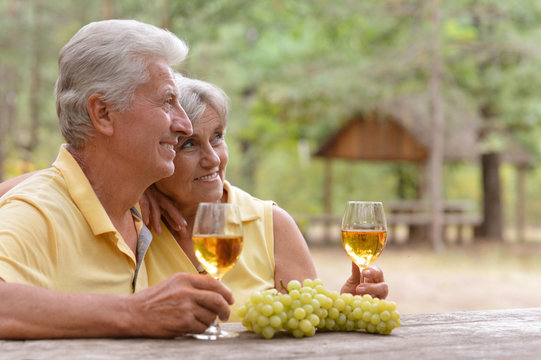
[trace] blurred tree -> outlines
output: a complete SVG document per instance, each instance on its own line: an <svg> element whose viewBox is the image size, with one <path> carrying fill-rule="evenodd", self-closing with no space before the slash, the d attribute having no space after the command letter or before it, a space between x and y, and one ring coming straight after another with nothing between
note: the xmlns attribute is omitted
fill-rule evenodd
<svg viewBox="0 0 541 360"><path fill-rule="evenodd" d="M4 153L15 158L23 158L23 147L31 146L32 159L45 158L49 164L60 144L52 90L56 76L56 59L61 46L85 23L104 18L134 18L168 28L191 45L190 55L180 69L188 75L216 83L230 95L233 107L228 136L232 156L227 175L233 182L261 196L279 198L286 207L316 213L321 210L321 174L323 164L306 159L307 146L314 146L355 112L384 106L396 98L428 94L432 59L430 3L422 0L344 1L318 0L307 1L287 0L256 1L230 0L183 1L98 0L81 5L79 0L0 0L0 42L3 50L0 56L0 162ZM486 119L484 147L488 155L507 146L498 132L502 129L514 132L539 153L541 105L535 95L540 80L537 26L541 12L535 0L525 0L519 3L507 3L494 0L456 0L441 3L442 34L441 43L441 107L444 115L470 109L495 115ZM339 204L349 196L378 196L389 200L396 197L397 179L390 176L392 166L384 168L342 163L333 168L341 182L334 203ZM31 121L39 121L41 125L33 126ZM377 187L367 193L365 187Z"/></svg>
<svg viewBox="0 0 541 360"><path fill-rule="evenodd" d="M539 82L540 53L537 49L540 38L538 23L541 19L541 4L536 1L525 1L515 4L493 0L465 0L449 3L447 63L451 71L448 73L451 86L455 86L472 100L479 116L482 120L479 136L483 150L481 157L484 220L480 236L499 240L503 238L503 227L500 172L501 156L506 146L504 135L510 132L527 129L539 124L540 119L538 107L531 108L532 102L538 102L537 86ZM529 79L527 84L521 81L526 75Z"/></svg>

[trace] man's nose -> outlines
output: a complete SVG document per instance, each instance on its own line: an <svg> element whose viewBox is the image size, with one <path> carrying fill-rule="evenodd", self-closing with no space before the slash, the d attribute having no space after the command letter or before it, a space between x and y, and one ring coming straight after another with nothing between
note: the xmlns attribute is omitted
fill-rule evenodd
<svg viewBox="0 0 541 360"><path fill-rule="evenodd" d="M177 132L184 136L191 136L193 132L192 124L190 120L182 107L178 104L174 110L174 115L172 121L172 127L173 131Z"/></svg>

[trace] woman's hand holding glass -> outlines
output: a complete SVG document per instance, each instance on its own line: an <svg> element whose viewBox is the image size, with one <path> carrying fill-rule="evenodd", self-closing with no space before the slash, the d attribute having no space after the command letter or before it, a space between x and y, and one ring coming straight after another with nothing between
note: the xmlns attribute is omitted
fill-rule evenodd
<svg viewBox="0 0 541 360"><path fill-rule="evenodd" d="M368 267L372 262L376 260L381 253L386 243L387 233L387 228L382 202L371 202L349 201L346 206L341 225L342 235L342 244L348 255L353 260L352 269L352 275L346 282L340 292L347 292L355 294L368 294L381 298L385 298L388 293L388 288L386 283L384 282L383 273L379 267Z"/></svg>

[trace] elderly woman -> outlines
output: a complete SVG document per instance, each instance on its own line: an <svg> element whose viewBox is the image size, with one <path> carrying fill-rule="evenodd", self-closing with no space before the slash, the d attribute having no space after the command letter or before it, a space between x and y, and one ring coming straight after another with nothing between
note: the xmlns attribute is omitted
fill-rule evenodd
<svg viewBox="0 0 541 360"><path fill-rule="evenodd" d="M169 273L149 273L149 284L157 283L175 272L197 273L203 270L194 253L191 234L196 211L200 202L236 202L240 207L244 233L243 251L237 264L223 277L223 281L233 292L235 299L233 310L242 305L253 292L267 288L275 288L281 291L280 282L286 283L293 279L316 278L316 271L304 238L291 216L273 202L260 200L232 185L224 178L228 161L228 150L225 137L229 106L228 97L222 90L211 84L177 75L176 79L179 90L179 101L192 122L193 135L180 137L176 150L174 175L157 182L146 199L140 201L147 224L152 223L154 239L145 260L150 265L154 262L167 263ZM368 268L363 272L365 283L359 284L360 273L356 265L352 264L352 274L342 288L342 292L357 294L369 294L384 299L388 292L387 284L383 280L383 274L378 267ZM239 321L236 312L232 311L230 321ZM169 221L159 224L162 211ZM180 222L182 226L174 224Z"/></svg>

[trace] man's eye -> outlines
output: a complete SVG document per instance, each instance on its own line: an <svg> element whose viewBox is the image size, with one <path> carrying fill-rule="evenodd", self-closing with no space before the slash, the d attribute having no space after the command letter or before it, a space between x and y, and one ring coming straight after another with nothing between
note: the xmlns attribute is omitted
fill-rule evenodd
<svg viewBox="0 0 541 360"><path fill-rule="evenodd" d="M168 98L170 99L165 100L165 105L169 108L173 108L175 104L175 100L172 98Z"/></svg>

